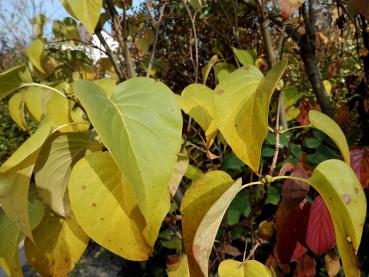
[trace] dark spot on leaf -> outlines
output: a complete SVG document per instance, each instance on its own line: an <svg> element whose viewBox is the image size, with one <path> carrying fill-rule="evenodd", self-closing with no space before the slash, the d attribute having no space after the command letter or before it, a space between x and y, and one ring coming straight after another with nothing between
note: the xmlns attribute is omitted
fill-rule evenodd
<svg viewBox="0 0 369 277"><path fill-rule="evenodd" d="M100 218L101 221L104 221L104 218Z"/></svg>
<svg viewBox="0 0 369 277"><path fill-rule="evenodd" d="M217 91L217 94L220 95L224 94L224 90L221 90Z"/></svg>
<svg viewBox="0 0 369 277"><path fill-rule="evenodd" d="M357 188L353 189L355 190L355 193L359 193L359 189Z"/></svg>
<svg viewBox="0 0 369 277"><path fill-rule="evenodd" d="M85 189L86 189L86 186L85 185L80 188Z"/></svg>
<svg viewBox="0 0 369 277"><path fill-rule="evenodd" d="M92 207L96 207L96 203L92 203Z"/></svg>

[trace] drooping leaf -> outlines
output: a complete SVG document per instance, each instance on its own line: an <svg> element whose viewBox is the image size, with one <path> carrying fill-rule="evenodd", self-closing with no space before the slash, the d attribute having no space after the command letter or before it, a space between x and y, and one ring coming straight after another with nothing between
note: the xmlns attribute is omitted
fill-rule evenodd
<svg viewBox="0 0 369 277"><path fill-rule="evenodd" d="M23 276L22 269L20 264L19 251L19 243L24 239L24 235L10 219L6 215L0 207L0 242L1 240L0 249L0 265L9 276L19 277ZM44 213L44 209L42 203L35 196L35 194L31 194L30 197L29 212L30 224L32 229L36 227L40 223Z"/></svg>
<svg viewBox="0 0 369 277"><path fill-rule="evenodd" d="M257 68L250 66L246 66L237 70L226 77L215 89L214 101L215 105L215 120L218 127L227 142L231 147L235 154L255 172L259 171L259 167L261 152L261 148L268 131L268 121L269 103L272 95L287 65L287 62L279 62L268 74L265 78Z"/></svg>
<svg viewBox="0 0 369 277"><path fill-rule="evenodd" d="M68 216L68 209L66 209L66 204L65 193L72 167L77 161L85 155L87 151L98 150L99 146L93 144L87 133L64 133L62 134L55 134L49 138L40 151L38 159L35 168L35 180L40 196L45 203L49 205L54 212L62 216Z"/></svg>
<svg viewBox="0 0 369 277"><path fill-rule="evenodd" d="M242 180L241 178L233 183L213 204L202 219L200 224L197 229L196 233L194 237L192 249L193 250L193 254L204 275L208 277L208 269L209 259L216 235L224 215L227 209L231 202L240 190L241 190Z"/></svg>
<svg viewBox="0 0 369 277"><path fill-rule="evenodd" d="M354 171L356 174L363 188L366 188L369 184L369 147L356 147L350 150L350 156L351 166Z"/></svg>
<svg viewBox="0 0 369 277"><path fill-rule="evenodd" d="M9 113L14 122L23 130L25 131L28 129L27 126L25 118L25 113L24 109L25 105L25 95L24 91L22 91L12 96L9 101L8 104Z"/></svg>
<svg viewBox="0 0 369 277"><path fill-rule="evenodd" d="M365 220L367 204L364 192L355 174L347 164L339 160L328 160L318 165L314 171L312 176L307 181L319 192L328 208L330 214L333 221L335 232L338 250L342 260L344 271L347 276L359 276L360 272L357 261L356 255L361 240L363 225Z"/></svg>
<svg viewBox="0 0 369 277"><path fill-rule="evenodd" d="M93 34L96 26L99 20L100 15L102 7L102 0L61 0L64 7L68 12L71 15L80 21L85 27L90 34Z"/></svg>
<svg viewBox="0 0 369 277"><path fill-rule="evenodd" d="M91 82L78 80L75 84L75 90L80 101L86 110L90 120L100 136L104 144L109 150L119 169L127 178L132 186L137 198L139 207L145 217L147 226L144 232L145 236L150 243L155 241L160 227L158 223L162 221L169 210L170 202L168 186L170 181L182 140L181 136L182 126L181 113L174 96L170 89L163 84L154 80L140 77L128 80L118 85L110 98L97 86Z"/></svg>
<svg viewBox="0 0 369 277"><path fill-rule="evenodd" d="M219 277L256 277L271 277L272 275L270 271L266 266L259 262L255 260L248 260L242 263L238 261L232 260L225 260L220 263L218 270Z"/></svg>
<svg viewBox="0 0 369 277"><path fill-rule="evenodd" d="M194 119L200 126L204 130L207 140L207 147L210 147L216 135L217 129L214 119L213 99L214 91L203 85L199 84L191 84L185 88L182 92L181 96L176 96L177 102L178 104L184 112L194 118Z"/></svg>
<svg viewBox="0 0 369 277"><path fill-rule="evenodd" d="M29 72L27 67L23 65L24 66L18 66L10 69L1 73L0 74L0 100L2 99L11 93L15 90L23 83L25 83L32 82L32 78Z"/></svg>
<svg viewBox="0 0 369 277"><path fill-rule="evenodd" d="M335 234L332 220L328 210L322 198L319 195L313 202L311 206L306 236L306 243L310 250L311 250L317 255L325 253L336 246Z"/></svg>
<svg viewBox="0 0 369 277"><path fill-rule="evenodd" d="M191 184L184 196L181 206L182 224L184 245L187 256L191 275L198 276L202 276L201 270L194 257L193 250L193 241L198 227L201 221L215 201L232 185L233 181L231 177L226 173L222 171L211 171L202 175Z"/></svg>
<svg viewBox="0 0 369 277"><path fill-rule="evenodd" d="M324 114L320 112L313 110L309 110L309 119L312 127L318 129L330 137L340 150L344 160L348 164L350 164L350 156L349 149L346 138L340 127L331 118Z"/></svg>
<svg viewBox="0 0 369 277"><path fill-rule="evenodd" d="M168 272L168 277L190 277L189 268L188 264L187 255L185 255L185 254L181 256L179 262L174 264L168 265L167 274Z"/></svg>
<svg viewBox="0 0 369 277"><path fill-rule="evenodd" d="M30 239L26 238L25 243L25 253L30 264L43 276L66 276L71 270L82 255L87 246L89 238L85 234L78 225L74 217L62 218L48 210L40 224L33 232L35 245Z"/></svg>
<svg viewBox="0 0 369 277"><path fill-rule="evenodd" d="M246 65L255 65L255 60L256 62L257 55L255 50L243 50L235 48L232 48L234 54L237 58L240 63L245 66Z"/></svg>
<svg viewBox="0 0 369 277"><path fill-rule="evenodd" d="M42 39L36 39L31 42L27 49L27 54L31 62L35 68L39 71L44 74L46 74L46 72L42 65L42 57L44 50L45 43L44 42Z"/></svg>
<svg viewBox="0 0 369 277"><path fill-rule="evenodd" d="M218 57L219 56L215 55L209 60L209 63L201 69L203 80L203 84L205 85L212 68L213 68L217 61L218 61Z"/></svg>
<svg viewBox="0 0 369 277"><path fill-rule="evenodd" d="M46 122L41 125L34 135L33 135L20 146L17 150L0 168L0 203L6 214L17 226L21 231L29 237L32 238L31 227L29 222L28 209L28 192L31 175L41 146L47 138L52 127Z"/></svg>
<svg viewBox="0 0 369 277"><path fill-rule="evenodd" d="M69 196L73 212L79 224L89 237L107 249L118 255L130 260L140 261L148 259L153 243L149 246L145 241L142 232L145 226L145 222L143 217L138 208L136 199L126 178L122 175L108 152L96 152L85 157L76 163L72 171L69 183Z"/></svg>

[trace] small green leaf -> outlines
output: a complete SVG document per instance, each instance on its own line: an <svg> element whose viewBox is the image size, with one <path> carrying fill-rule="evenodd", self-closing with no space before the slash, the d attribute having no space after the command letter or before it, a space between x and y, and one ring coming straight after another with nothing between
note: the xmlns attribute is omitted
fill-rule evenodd
<svg viewBox="0 0 369 277"><path fill-rule="evenodd" d="M307 137L306 139L305 137L304 143L307 148L314 149L321 145L322 142L319 140L313 137Z"/></svg>
<svg viewBox="0 0 369 277"><path fill-rule="evenodd" d="M255 50L243 50L235 48L232 48L233 52L237 58L239 62L243 65L255 65L255 60L256 62L257 55Z"/></svg>
<svg viewBox="0 0 369 277"><path fill-rule="evenodd" d="M0 74L0 100L2 99L14 91L23 83L27 83L32 82L32 78L29 71L27 67L23 65L24 66L18 66L10 69L1 73Z"/></svg>
<svg viewBox="0 0 369 277"><path fill-rule="evenodd" d="M310 110L309 115L309 119L312 126L313 127L318 129L324 133L332 139L338 147L343 157L344 161L348 164L350 164L350 156L349 149L346 138L340 127L338 126L336 122L326 115L320 112L314 110Z"/></svg>

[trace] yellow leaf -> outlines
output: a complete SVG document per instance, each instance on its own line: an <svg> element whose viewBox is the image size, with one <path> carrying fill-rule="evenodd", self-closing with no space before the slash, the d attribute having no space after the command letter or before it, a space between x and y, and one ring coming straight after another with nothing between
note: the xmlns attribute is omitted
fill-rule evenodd
<svg viewBox="0 0 369 277"><path fill-rule="evenodd" d="M105 91L109 97L112 95L113 91L116 87L116 80L107 78L104 78L96 80L95 79L94 83Z"/></svg>
<svg viewBox="0 0 369 277"><path fill-rule="evenodd" d="M226 173L222 171L211 171L203 175L193 182L186 192L183 199L181 206L182 223L183 233L184 245L188 260L191 275L196 276L202 276L201 270L194 257L193 250L193 242L196 232L201 221L215 201L232 185L233 179Z"/></svg>
<svg viewBox="0 0 369 277"><path fill-rule="evenodd" d="M219 277L256 277L271 277L272 275L269 269L261 263L255 260L248 260L242 263L238 261L232 260L225 260L220 263L218 270Z"/></svg>
<svg viewBox="0 0 369 277"><path fill-rule="evenodd" d="M252 66L246 66L237 70L225 77L221 83L216 87L214 99L215 107L215 121L224 138L238 157L250 167L253 171L257 173L259 169L261 150L262 145L268 131L268 121L269 105L271 97L287 65L287 62L280 62L269 72L265 78L259 70Z"/></svg>
<svg viewBox="0 0 369 277"><path fill-rule="evenodd" d="M11 93L15 90L23 83L27 83L32 82L32 78L29 71L27 67L23 65L24 66L18 66L10 69L1 73L0 74L0 100L2 99Z"/></svg>
<svg viewBox="0 0 369 277"><path fill-rule="evenodd" d="M329 80L324 80L323 83L325 90L328 96L329 96L333 95L331 94L332 86Z"/></svg>
<svg viewBox="0 0 369 277"><path fill-rule="evenodd" d="M242 180L243 179L239 178L215 201L202 219L200 224L197 229L195 236L193 240L193 247L192 245L193 254L204 275L208 277L208 269L209 259L216 235L224 215L227 209L231 202L240 190L241 190Z"/></svg>
<svg viewBox="0 0 369 277"><path fill-rule="evenodd" d="M184 255L182 255L178 263L170 265L168 265L167 274L168 272L168 277L190 277L189 269L188 264L187 257L184 253Z"/></svg>
<svg viewBox="0 0 369 277"><path fill-rule="evenodd" d="M205 66L202 69L203 83L205 85L211 70L214 66L218 60L218 56L216 55L214 55L209 61L209 63Z"/></svg>
<svg viewBox="0 0 369 277"><path fill-rule="evenodd" d="M36 39L31 42L27 49L27 54L31 62L37 70L44 74L47 74L42 66L42 57L44 50L45 43L44 42L42 39Z"/></svg>
<svg viewBox="0 0 369 277"><path fill-rule="evenodd" d="M96 152L89 155L77 162L72 171L68 186L71 205L73 211L79 224L86 233L95 241L107 249L118 255L130 260L141 261L148 259L153 243L148 247L142 234L145 224L144 219L138 208L136 199L126 178L122 175L108 152Z"/></svg>
<svg viewBox="0 0 369 277"><path fill-rule="evenodd" d="M350 156L349 149L346 138L340 127L338 126L336 122L326 115L320 112L313 110L309 110L309 119L312 126L313 127L320 130L332 139L338 147L342 155L345 162L350 166Z"/></svg>
<svg viewBox="0 0 369 277"><path fill-rule="evenodd" d="M36 122L41 122L47 111L47 103L51 96L54 92L52 92L49 90L39 87L29 87L25 89L25 100L27 109L33 118Z"/></svg>
<svg viewBox="0 0 369 277"><path fill-rule="evenodd" d="M25 244L25 253L30 264L43 276L66 276L73 268L75 264L81 257L87 246L89 239L78 225L73 216L69 218L62 218L58 216L50 211L47 211L41 223L33 232L35 244L26 237Z"/></svg>
<svg viewBox="0 0 369 277"><path fill-rule="evenodd" d="M181 154L179 154L178 157L176 165L173 172L171 181L169 183L169 192L173 198L179 186L184 175L187 170L189 164L189 160L188 157Z"/></svg>
<svg viewBox="0 0 369 277"><path fill-rule="evenodd" d="M27 124L26 123L24 110L25 104L25 93L26 92L22 91L12 96L9 101L8 104L9 113L11 117L14 121L21 129L25 131L28 130Z"/></svg>

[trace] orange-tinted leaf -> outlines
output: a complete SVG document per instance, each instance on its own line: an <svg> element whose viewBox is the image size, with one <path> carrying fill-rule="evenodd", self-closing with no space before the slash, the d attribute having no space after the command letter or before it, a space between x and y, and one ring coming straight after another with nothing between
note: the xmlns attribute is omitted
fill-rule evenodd
<svg viewBox="0 0 369 277"><path fill-rule="evenodd" d="M356 147L350 150L350 156L351 166L354 171L356 174L361 184L364 188L368 186L369 184L369 147Z"/></svg>
<svg viewBox="0 0 369 277"><path fill-rule="evenodd" d="M325 255L324 260L325 260L325 264L329 277L331 277L336 276L339 272L341 267L340 263L340 259L339 256L336 255L334 251L330 251L329 253Z"/></svg>
<svg viewBox="0 0 369 277"><path fill-rule="evenodd" d="M311 207L308 225L307 229L306 242L308 247L316 254L320 254L325 253L336 246L335 232L332 220L328 210L321 196L318 196L313 202Z"/></svg>
<svg viewBox="0 0 369 277"><path fill-rule="evenodd" d="M314 259L310 256L306 254L305 255L299 258L295 272L294 276L299 277L315 277L316 275L316 263Z"/></svg>
<svg viewBox="0 0 369 277"><path fill-rule="evenodd" d="M284 19L288 19L299 7L304 1L302 0L279 0L280 10L281 8L281 14Z"/></svg>

